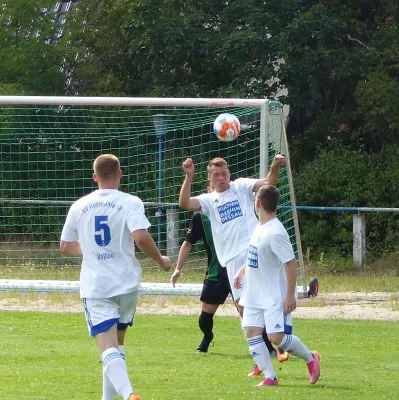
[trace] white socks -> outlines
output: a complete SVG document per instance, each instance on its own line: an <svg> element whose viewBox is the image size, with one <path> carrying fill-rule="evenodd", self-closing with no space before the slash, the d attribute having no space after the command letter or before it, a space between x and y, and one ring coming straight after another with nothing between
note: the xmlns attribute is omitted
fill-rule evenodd
<svg viewBox="0 0 399 400"><path fill-rule="evenodd" d="M265 376L265 378L269 378L274 379L276 375L271 361L269 352L262 336L258 335L247 339L248 344L251 355L255 362L262 371Z"/></svg>
<svg viewBox="0 0 399 400"><path fill-rule="evenodd" d="M118 349L120 353L123 357L124 359L126 358L125 355L125 347L124 345L120 345L119 344Z"/></svg>
<svg viewBox="0 0 399 400"><path fill-rule="evenodd" d="M102 400L112 400L116 397L117 393L114 387L111 382L108 378L106 374L106 371L103 365L103 393Z"/></svg>
<svg viewBox="0 0 399 400"><path fill-rule="evenodd" d="M127 372L126 364L123 356L117 348L109 348L103 352L102 356L103 366L103 400L113 400L117 392L123 399L127 399L133 391ZM115 389L111 392L111 385Z"/></svg>
<svg viewBox="0 0 399 400"><path fill-rule="evenodd" d="M299 357L305 360L307 363L313 360L313 356L311 352L307 348L297 336L293 335L288 335L286 334L282 340L278 347Z"/></svg>

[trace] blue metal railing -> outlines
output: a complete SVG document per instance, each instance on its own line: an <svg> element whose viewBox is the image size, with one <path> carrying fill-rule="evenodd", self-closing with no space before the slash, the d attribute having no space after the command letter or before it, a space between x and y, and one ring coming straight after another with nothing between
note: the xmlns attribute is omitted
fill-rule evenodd
<svg viewBox="0 0 399 400"><path fill-rule="evenodd" d="M332 211L355 212L359 213L363 212L399 212L399 208L389 208L367 207L333 207L313 206L296 206L297 211ZM291 206L280 206L279 209L291 209Z"/></svg>

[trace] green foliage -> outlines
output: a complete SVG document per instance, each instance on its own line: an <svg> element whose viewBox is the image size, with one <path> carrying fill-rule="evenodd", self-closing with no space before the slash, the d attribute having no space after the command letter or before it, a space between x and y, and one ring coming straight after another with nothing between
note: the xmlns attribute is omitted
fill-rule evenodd
<svg viewBox="0 0 399 400"><path fill-rule="evenodd" d="M379 123L380 115L385 113L384 104L396 104L397 100L392 94L397 86L398 76L397 68L399 56L397 25L397 6L395 2L354 0L350 1L309 1L288 20L286 28L280 37L280 46L284 63L276 73L288 90L288 95L285 101L290 104L290 121L288 130L290 137L301 137L300 145L305 160L311 160L317 147L326 145L330 136L347 136L353 133L352 144L356 145L359 133L372 151L378 151L381 146L381 140L374 143L372 129L363 129L363 126L377 127ZM382 100L383 89L372 78L376 74L385 77L385 85L391 89L386 92L386 98ZM312 151L304 152L308 142ZM365 91L370 92L366 103ZM363 105L358 103L362 96L364 101ZM355 95L359 85L362 89ZM373 108L366 111L369 105Z"/></svg>
<svg viewBox="0 0 399 400"><path fill-rule="evenodd" d="M60 70L62 63L62 47L53 44L52 39L59 29L54 22L54 16L42 11L54 5L53 0L4 0L0 7L0 85L8 85L9 90L15 84L15 92L3 94L20 94L21 90L25 94L48 95L62 94L65 86L65 77Z"/></svg>
<svg viewBox="0 0 399 400"><path fill-rule="evenodd" d="M367 144L367 148L379 148L387 143L399 144L399 115L398 111L399 107L399 82L391 78L385 73L374 73L367 76L367 79L359 83L355 93L355 97L357 102L356 119L365 122L360 125L358 131L353 134Z"/></svg>
<svg viewBox="0 0 399 400"><path fill-rule="evenodd" d="M278 56L275 42L269 32L271 26L276 26L275 16L270 11L270 5L259 2L238 1L231 3L165 1L154 0L145 2L125 1L90 1L75 5L66 24L71 32L72 45L68 62L73 66L76 86L79 93L102 94L120 90L125 94L133 96L216 97L224 96L263 95L271 91L268 81L274 70L273 62ZM76 53L86 55L75 60ZM107 84L106 80L117 84L113 87Z"/></svg>
<svg viewBox="0 0 399 400"><path fill-rule="evenodd" d="M354 271L353 259L349 256L345 257L339 254L329 253L327 259L322 251L319 255L318 259L314 261L310 259L310 265L307 267L312 269L316 275L318 277L322 275L335 275Z"/></svg>
<svg viewBox="0 0 399 400"><path fill-rule="evenodd" d="M294 178L296 191L297 203L301 205L335 207L399 207L399 190L397 183L399 176L398 160L399 154L399 147L391 145L383 147L379 153L366 153L362 149L354 150L346 148L334 141L329 148L318 151L313 162L303 166L297 171ZM322 212L318 211L310 212L300 211L299 216L304 247L310 247L312 253L335 252L344 256L349 256L352 251L352 215L347 212ZM397 247L396 233L399 228L399 220L396 213L366 213L367 245L370 254L378 255L385 251L391 251Z"/></svg>
<svg viewBox="0 0 399 400"><path fill-rule="evenodd" d="M289 90L282 101L290 106L288 129L298 202L302 205L397 207L397 152L399 123L397 110L399 106L399 6L397 0L282 0L190 1L150 0L143 2L128 0L87 0L74 3L62 27L56 21L60 15L41 10L55 5L53 0L3 0L0 9L0 94L74 94L96 96L245 97L274 98L281 87ZM334 251L345 256L351 253L351 214L301 213L300 218L306 246L319 253ZM368 249L377 254L394 248L397 222L393 214L367 214ZM2 144L16 134L8 118L12 111L6 110L0 114ZM26 184L18 184L18 176L5 174L5 188L28 197ZM71 172L71 164L58 166L44 154L27 154L42 168L64 168ZM148 162L142 168L149 174L155 163L154 144L141 141L140 150L148 155ZM168 162L167 179L176 187L177 168L173 160ZM127 160L129 156L125 142L110 141L108 148L116 149L120 146L120 156ZM90 186L78 172L73 172L83 191ZM79 148L80 138L72 135L67 139L72 148ZM68 157L82 164L81 154L70 149ZM50 170L51 192L61 193ZM68 87L62 67L69 69L73 82ZM145 190L139 180L130 190ZM33 188L43 195L44 188L33 184ZM55 35L62 29L65 34L58 40ZM174 188L166 194L173 202ZM5 164L16 160L1 160L2 171ZM33 145L33 152L40 152L40 145ZM31 128L27 121L23 129L29 132ZM157 177L153 174L148 178L154 183ZM101 147L94 144L94 151L101 151ZM194 190L204 190L199 184ZM59 129L54 122L54 133Z"/></svg>

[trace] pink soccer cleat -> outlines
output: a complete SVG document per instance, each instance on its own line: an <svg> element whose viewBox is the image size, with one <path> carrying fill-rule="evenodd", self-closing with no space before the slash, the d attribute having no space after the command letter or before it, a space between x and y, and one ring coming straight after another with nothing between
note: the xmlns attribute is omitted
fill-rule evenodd
<svg viewBox="0 0 399 400"><path fill-rule="evenodd" d="M263 381L257 385L258 387L267 386L273 386L278 385L278 381L276 376L273 380L272 378L267 378Z"/></svg>
<svg viewBox="0 0 399 400"><path fill-rule="evenodd" d="M321 373L320 370L320 363L321 357L319 353L315 351L313 353L312 351L313 359L313 360L308 363L307 364L309 374L310 382L311 384L315 384L319 379Z"/></svg>

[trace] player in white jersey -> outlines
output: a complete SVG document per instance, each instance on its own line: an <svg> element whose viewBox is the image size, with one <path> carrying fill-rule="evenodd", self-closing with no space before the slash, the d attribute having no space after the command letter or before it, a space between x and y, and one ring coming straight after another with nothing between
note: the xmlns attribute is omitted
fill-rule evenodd
<svg viewBox="0 0 399 400"><path fill-rule="evenodd" d="M183 166L186 175L180 192L179 205L184 209L203 212L210 219L213 238L218 260L226 269L232 291L233 299L242 317L242 308L238 301L241 295L241 289L234 288L233 279L236 272L245 263L251 235L258 222L254 209L254 195L260 187L268 183L276 185L279 178L280 166L285 165L285 157L281 155L276 155L266 178L258 179L240 178L234 181L230 181L230 173L226 161L222 158L216 158L210 161L207 168L209 184L213 189L210 193L202 194L196 197L191 197L191 186L195 170L193 161L190 157L184 161ZM278 354L282 361L288 359L288 354L284 355ZM264 333L265 341L268 341L266 333Z"/></svg>
<svg viewBox="0 0 399 400"><path fill-rule="evenodd" d="M251 238L247 262L236 274L234 278L234 286L240 288L245 275L245 283L240 303L244 307L243 322L251 355L265 376L265 380L257 386L273 386L278 384L277 378L271 362L269 354L261 336L264 326L272 343L280 348L305 360L307 364L311 384L315 384L320 376L320 355L316 352L310 352L298 337L292 334L292 318L291 313L296 307L296 294L297 264L288 234L281 222L277 218L277 207L280 196L278 189L271 185L265 185L258 190L256 201L256 209L259 216L259 222Z"/></svg>
<svg viewBox="0 0 399 400"><path fill-rule="evenodd" d="M83 300L86 318L90 334L94 336L103 362L103 400L112 400L118 394L125 400L140 400L139 396L134 394L127 372L124 353L124 340L127 327L132 325L140 287L141 275L141 266L135 255L135 244L146 254L157 262L161 268L169 270L171 266L170 259L161 255L147 230L150 225L145 215L143 202L137 197L122 192L118 190L122 174L118 158L110 154L105 154L96 158L93 167L94 171L93 178L99 189L76 201L70 208L62 231L60 247L62 253L71 256L83 256L80 278L80 294Z"/></svg>
<svg viewBox="0 0 399 400"><path fill-rule="evenodd" d="M240 178L235 181L230 181L230 173L226 161L221 158L216 158L210 161L207 168L209 184L215 190L195 197L191 197L191 185L195 171L193 161L189 158L184 161L183 166L186 175L180 192L179 205L184 209L195 211L200 211L210 219L212 232L218 259L222 266L227 268L230 283L233 288L233 278L238 269L245 263L250 238L258 222L254 210L254 195L260 187L266 184L277 184L280 166L285 164L285 156L277 155L274 159L267 177L263 179ZM237 304L241 294L241 289L233 289L234 300Z"/></svg>

